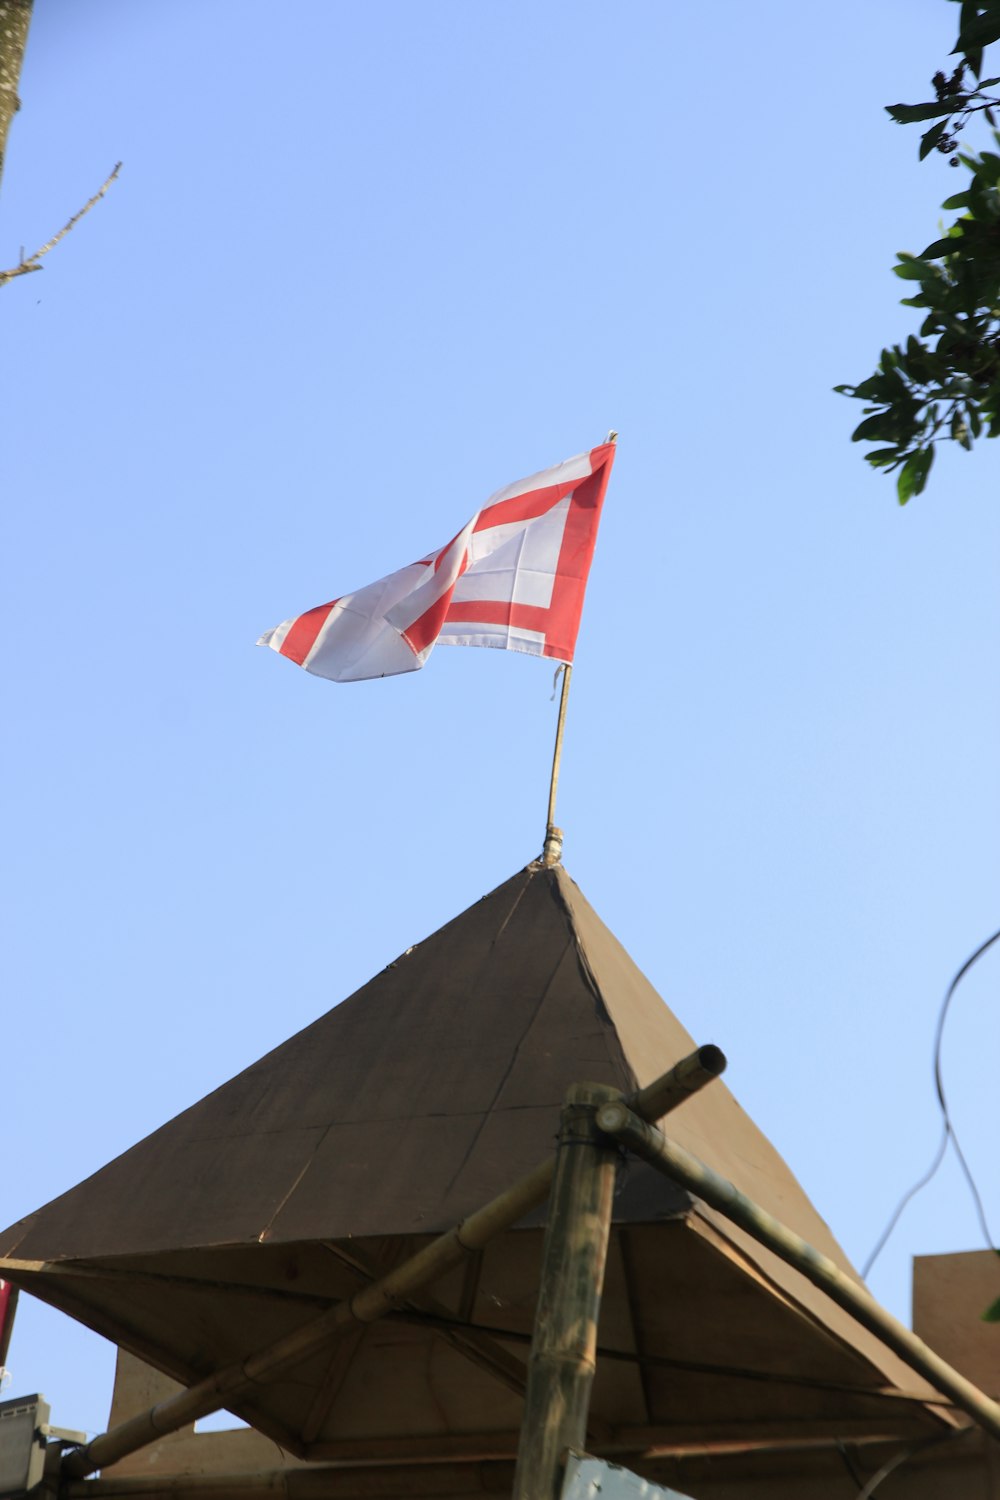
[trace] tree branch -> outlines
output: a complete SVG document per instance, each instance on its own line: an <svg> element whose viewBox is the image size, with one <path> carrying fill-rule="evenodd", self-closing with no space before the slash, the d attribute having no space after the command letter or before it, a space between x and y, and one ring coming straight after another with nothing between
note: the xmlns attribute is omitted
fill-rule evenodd
<svg viewBox="0 0 1000 1500"><path fill-rule="evenodd" d="M98 191L88 201L58 232L30 257L21 261L18 266L7 270L0 271L0 288L16 277L43 269L39 262L58 242L72 230L79 221L106 193L111 184L119 175L123 163L119 162Z"/></svg>
<svg viewBox="0 0 1000 1500"><path fill-rule="evenodd" d="M8 131L14 115L19 109L18 85L32 12L32 0L0 0L0 176L4 165Z"/></svg>

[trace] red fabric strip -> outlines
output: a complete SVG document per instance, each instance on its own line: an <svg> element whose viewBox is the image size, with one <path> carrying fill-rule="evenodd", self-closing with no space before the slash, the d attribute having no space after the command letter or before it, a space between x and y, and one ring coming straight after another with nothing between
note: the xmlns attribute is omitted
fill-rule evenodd
<svg viewBox="0 0 1000 1500"><path fill-rule="evenodd" d="M487 507L481 512L474 528L477 532L499 525L532 520L544 515L577 486L587 481L579 479L530 491Z"/></svg>
<svg viewBox="0 0 1000 1500"><path fill-rule="evenodd" d="M454 583L416 620L405 631L401 632L403 638L417 656L434 643L448 614L454 590ZM457 577L462 577L468 566L468 551L463 556Z"/></svg>
<svg viewBox="0 0 1000 1500"><path fill-rule="evenodd" d="M591 452L592 475L578 483L573 493L565 526L546 628L546 641L542 655L572 663L583 605L586 586L595 546L601 510L615 454L615 444L602 444Z"/></svg>
<svg viewBox="0 0 1000 1500"><path fill-rule="evenodd" d="M299 665L303 665L337 600L322 605L315 607L294 620L280 648L280 653Z"/></svg>
<svg viewBox="0 0 1000 1500"><path fill-rule="evenodd" d="M479 600L453 601L447 612L447 623L452 624L457 623L510 625L544 634L549 620L549 610L544 607L499 601Z"/></svg>

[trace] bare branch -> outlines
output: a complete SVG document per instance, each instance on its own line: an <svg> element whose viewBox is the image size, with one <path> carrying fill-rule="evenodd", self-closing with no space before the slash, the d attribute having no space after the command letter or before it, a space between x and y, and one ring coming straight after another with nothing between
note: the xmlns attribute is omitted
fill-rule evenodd
<svg viewBox="0 0 1000 1500"><path fill-rule="evenodd" d="M65 236L72 230L79 221L106 193L111 184L119 175L123 163L119 162L98 191L88 201L58 232L27 260L23 259L17 266L8 270L0 271L0 288L16 277L43 269L38 262L46 254Z"/></svg>

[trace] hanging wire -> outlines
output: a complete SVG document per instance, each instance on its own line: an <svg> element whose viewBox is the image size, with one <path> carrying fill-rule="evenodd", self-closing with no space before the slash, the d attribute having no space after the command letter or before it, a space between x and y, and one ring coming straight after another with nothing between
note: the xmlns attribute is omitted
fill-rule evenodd
<svg viewBox="0 0 1000 1500"><path fill-rule="evenodd" d="M987 1221L982 1200L951 1120L943 1084L942 1065L942 1046L944 1027L951 1001L958 984L975 963L1000 937L999 928L970 956L956 974L947 992L940 1012L935 1036L934 1057L934 1074L936 1091L946 1130L950 1137L974 1201L981 1230L988 1246L994 1249L995 1243Z"/></svg>
<svg viewBox="0 0 1000 1500"><path fill-rule="evenodd" d="M908 1204L917 1193L930 1182L937 1171L945 1154L949 1137L948 1127L945 1123L939 1145L930 1166L921 1178L909 1188L897 1205L886 1226L862 1267L862 1279L867 1279L872 1268Z"/></svg>
<svg viewBox="0 0 1000 1500"><path fill-rule="evenodd" d="M989 1248L996 1248L986 1217L981 1197L966 1158L962 1150L951 1118L943 1083L942 1062L942 1047L944 1030L952 999L959 983L978 960L1000 937L999 928L969 956L956 973L948 987L938 1015L934 1045L934 1074L935 1088L943 1123L942 1136L930 1166L918 1181L911 1186L900 1200L862 1269L862 1277L866 1279L909 1202L935 1175L945 1156L949 1140L953 1144L962 1171L972 1196L981 1230Z"/></svg>

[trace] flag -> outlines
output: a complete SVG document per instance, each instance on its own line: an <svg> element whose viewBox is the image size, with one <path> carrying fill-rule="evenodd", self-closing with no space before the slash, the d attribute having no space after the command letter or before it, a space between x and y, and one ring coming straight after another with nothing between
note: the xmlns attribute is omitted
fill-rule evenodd
<svg viewBox="0 0 1000 1500"><path fill-rule="evenodd" d="M0 1279L0 1376L3 1372L13 1326L13 1320L17 1302L17 1289L8 1281Z"/></svg>
<svg viewBox="0 0 1000 1500"><path fill-rule="evenodd" d="M318 676L342 682L394 675L422 668L436 644L495 647L572 662L603 500L615 452L614 442L609 442L498 491L446 546L370 585L301 614L266 632L259 641Z"/></svg>

